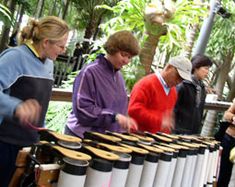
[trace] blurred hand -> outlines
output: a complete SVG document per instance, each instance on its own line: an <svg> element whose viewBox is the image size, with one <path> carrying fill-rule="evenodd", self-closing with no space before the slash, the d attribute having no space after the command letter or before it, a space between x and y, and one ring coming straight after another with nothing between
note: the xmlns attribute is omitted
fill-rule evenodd
<svg viewBox="0 0 235 187"><path fill-rule="evenodd" d="M232 124L235 125L235 116L233 116L232 120Z"/></svg>
<svg viewBox="0 0 235 187"><path fill-rule="evenodd" d="M15 111L15 117L17 117L22 124L32 123L33 124L37 124L39 120L41 112L41 107L37 100L33 99L29 99L25 101L18 105Z"/></svg>
<svg viewBox="0 0 235 187"><path fill-rule="evenodd" d="M121 114L117 114L116 117L117 121L121 127L122 128L126 130L127 130L127 132L133 131L137 131L138 129L137 123L136 123L134 119L129 117L130 116L126 116Z"/></svg>
<svg viewBox="0 0 235 187"><path fill-rule="evenodd" d="M168 112L166 112L163 116L162 120L161 129L162 130L167 130L171 131L174 127L174 122L172 114Z"/></svg>

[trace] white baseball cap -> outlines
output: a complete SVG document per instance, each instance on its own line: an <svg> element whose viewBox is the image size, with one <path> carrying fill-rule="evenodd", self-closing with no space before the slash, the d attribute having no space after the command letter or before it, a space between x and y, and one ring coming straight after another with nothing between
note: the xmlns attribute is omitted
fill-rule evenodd
<svg viewBox="0 0 235 187"><path fill-rule="evenodd" d="M174 56L176 57L172 57L169 62L170 65L174 66L177 70L179 74L182 79L192 81L191 76L192 64L189 59L186 58L182 56Z"/></svg>

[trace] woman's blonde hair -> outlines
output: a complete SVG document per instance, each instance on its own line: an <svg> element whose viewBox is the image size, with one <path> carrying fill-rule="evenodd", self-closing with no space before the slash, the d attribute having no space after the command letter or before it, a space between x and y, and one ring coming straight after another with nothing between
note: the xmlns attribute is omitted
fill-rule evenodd
<svg viewBox="0 0 235 187"><path fill-rule="evenodd" d="M138 41L130 31L124 30L123 31L119 31L111 35L108 39L104 45L104 48L108 54L112 55L116 53L116 52L123 51L130 53L133 56L138 55L140 50L140 48L138 42Z"/></svg>
<svg viewBox="0 0 235 187"><path fill-rule="evenodd" d="M27 26L24 27L20 33L19 38L19 42L20 44L24 43L29 40L31 40L35 43L37 43L42 40L46 38L50 39L52 41L57 41L61 39L65 34L69 32L69 28L66 22L63 20L57 17L53 16L48 16L46 17L39 19L41 20L30 19L27 25Z"/></svg>

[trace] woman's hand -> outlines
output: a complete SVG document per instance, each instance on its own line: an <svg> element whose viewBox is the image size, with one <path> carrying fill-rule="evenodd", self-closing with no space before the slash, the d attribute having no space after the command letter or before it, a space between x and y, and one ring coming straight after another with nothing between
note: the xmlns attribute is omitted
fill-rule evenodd
<svg viewBox="0 0 235 187"><path fill-rule="evenodd" d="M235 124L235 115L233 115L231 119L231 122L234 126Z"/></svg>
<svg viewBox="0 0 235 187"><path fill-rule="evenodd" d="M116 120L123 129L127 130L127 132L133 131L137 131L138 129L138 128L137 124L134 119L130 118L131 117L120 114L116 114Z"/></svg>
<svg viewBox="0 0 235 187"><path fill-rule="evenodd" d="M39 120L41 112L41 107L37 100L33 99L29 99L23 102L18 105L15 111L15 117L17 117L22 124L33 123L33 124L37 124Z"/></svg>

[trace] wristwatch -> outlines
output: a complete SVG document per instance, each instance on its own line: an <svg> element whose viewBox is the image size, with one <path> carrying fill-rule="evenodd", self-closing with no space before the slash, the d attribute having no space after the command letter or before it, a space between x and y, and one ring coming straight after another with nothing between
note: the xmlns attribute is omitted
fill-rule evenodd
<svg viewBox="0 0 235 187"><path fill-rule="evenodd" d="M115 116L115 122L118 122L118 114L119 116L118 112Z"/></svg>
<svg viewBox="0 0 235 187"><path fill-rule="evenodd" d="M112 116L112 122L115 123L113 122L118 122L118 113L114 113Z"/></svg>

